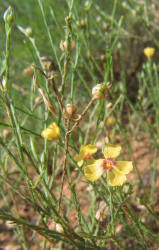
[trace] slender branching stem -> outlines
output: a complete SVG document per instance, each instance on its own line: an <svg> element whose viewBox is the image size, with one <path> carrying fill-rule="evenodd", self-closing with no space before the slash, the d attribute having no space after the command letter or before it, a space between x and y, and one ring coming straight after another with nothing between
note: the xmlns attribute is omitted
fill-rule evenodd
<svg viewBox="0 0 159 250"><path fill-rule="evenodd" d="M92 98L84 110L80 116L81 117L77 120L79 121L76 121L74 125L73 124L72 128L66 133L71 134L74 129L78 126L80 122L83 118L87 112L94 102L95 100L95 98Z"/></svg>
<svg viewBox="0 0 159 250"><path fill-rule="evenodd" d="M68 132L69 128L69 120L66 120L66 127L65 142L65 148L64 157L63 172L61 186L60 192L60 196L58 206L59 213L60 211L61 207L61 203L63 190L65 175L66 173L67 159L68 147L69 136Z"/></svg>

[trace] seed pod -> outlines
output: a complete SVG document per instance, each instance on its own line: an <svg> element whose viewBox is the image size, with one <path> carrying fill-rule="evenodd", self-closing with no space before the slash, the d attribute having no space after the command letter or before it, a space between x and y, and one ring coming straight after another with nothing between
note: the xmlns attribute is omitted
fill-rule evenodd
<svg viewBox="0 0 159 250"><path fill-rule="evenodd" d="M92 95L96 100L100 100L106 98L108 95L108 87L103 84L98 84L94 87L93 87L92 91Z"/></svg>
<svg viewBox="0 0 159 250"><path fill-rule="evenodd" d="M68 104L64 107L63 114L64 118L67 119L72 119L76 112L77 108L75 104Z"/></svg>
<svg viewBox="0 0 159 250"><path fill-rule="evenodd" d="M10 137L12 133L11 132L10 130L6 129L4 129L2 133L3 137L6 138Z"/></svg>
<svg viewBox="0 0 159 250"><path fill-rule="evenodd" d="M52 60L45 56L41 57L40 57L43 69L44 70L48 72L55 70L55 66Z"/></svg>

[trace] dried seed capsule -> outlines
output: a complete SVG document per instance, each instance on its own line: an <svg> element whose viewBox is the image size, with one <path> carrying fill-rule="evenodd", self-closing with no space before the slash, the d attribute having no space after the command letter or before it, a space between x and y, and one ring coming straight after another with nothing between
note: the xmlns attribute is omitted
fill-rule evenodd
<svg viewBox="0 0 159 250"><path fill-rule="evenodd" d="M49 72L55 70L55 66L52 60L45 56L41 57L40 57L43 69L44 70Z"/></svg>
<svg viewBox="0 0 159 250"><path fill-rule="evenodd" d="M64 118L67 119L72 119L76 112L77 108L75 104L67 104L64 109L63 112Z"/></svg>
<svg viewBox="0 0 159 250"><path fill-rule="evenodd" d="M98 84L94 87L93 87L92 91L92 95L95 99L100 100L106 98L108 94L108 89L109 85L108 87L103 84Z"/></svg>

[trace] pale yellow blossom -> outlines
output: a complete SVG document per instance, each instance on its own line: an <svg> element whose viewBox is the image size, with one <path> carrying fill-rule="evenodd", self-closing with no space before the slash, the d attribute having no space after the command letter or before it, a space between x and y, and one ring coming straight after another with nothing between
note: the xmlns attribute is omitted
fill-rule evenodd
<svg viewBox="0 0 159 250"><path fill-rule="evenodd" d="M95 159L93 163L85 166L84 169L84 173L86 177L89 181L94 181L101 177L105 170L107 170L107 174L108 184L112 186L121 186L126 180L126 176L133 168L132 162L130 161L115 161L114 158L118 157L120 153L121 149L121 146L119 145L107 144L105 148L104 149L104 153L105 159L100 159L96 160Z"/></svg>

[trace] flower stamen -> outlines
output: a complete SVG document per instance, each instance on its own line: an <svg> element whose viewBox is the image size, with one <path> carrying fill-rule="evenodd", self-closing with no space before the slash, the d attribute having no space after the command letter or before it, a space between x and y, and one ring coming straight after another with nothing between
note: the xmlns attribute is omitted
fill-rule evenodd
<svg viewBox="0 0 159 250"><path fill-rule="evenodd" d="M108 170L108 171L112 170L112 168L116 165L114 161L113 162L112 158L108 158L104 160L103 161L103 168Z"/></svg>
<svg viewBox="0 0 159 250"><path fill-rule="evenodd" d="M84 160L88 160L92 158L91 154L89 152L84 158Z"/></svg>

